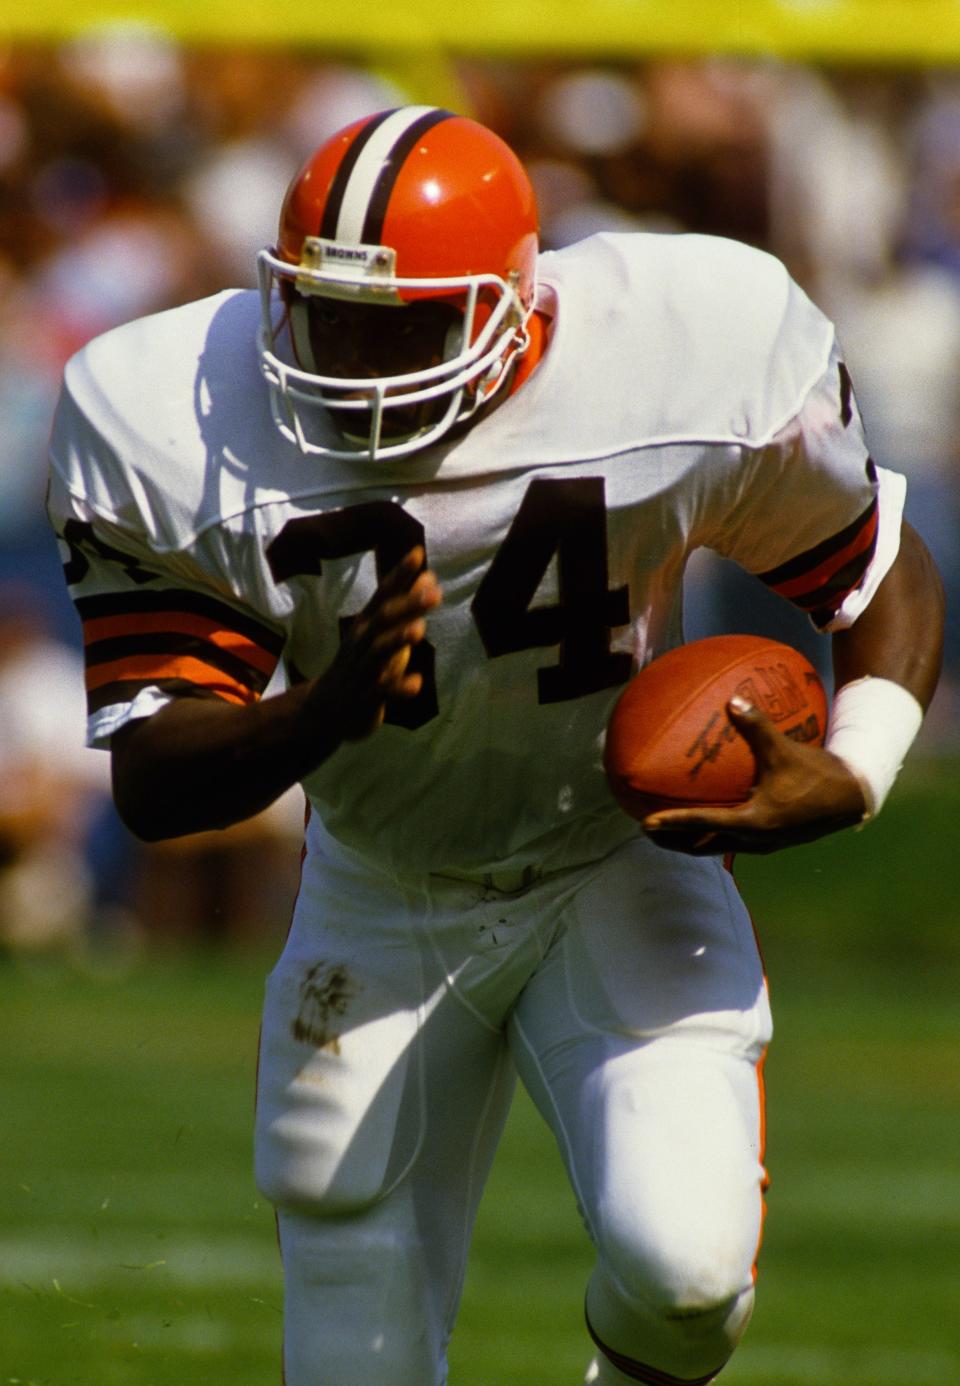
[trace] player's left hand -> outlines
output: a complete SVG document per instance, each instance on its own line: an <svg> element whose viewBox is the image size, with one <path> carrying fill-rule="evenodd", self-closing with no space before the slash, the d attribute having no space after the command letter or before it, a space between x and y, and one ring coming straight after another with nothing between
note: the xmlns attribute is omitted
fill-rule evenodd
<svg viewBox="0 0 960 1386"><path fill-rule="evenodd" d="M749 744L758 766L756 782L747 801L737 806L660 810L643 820L644 831L662 848L698 856L737 853L763 854L813 840L861 821L867 808L859 781L839 758L819 747L797 742L783 735L763 712L736 698L728 706L729 719Z"/></svg>

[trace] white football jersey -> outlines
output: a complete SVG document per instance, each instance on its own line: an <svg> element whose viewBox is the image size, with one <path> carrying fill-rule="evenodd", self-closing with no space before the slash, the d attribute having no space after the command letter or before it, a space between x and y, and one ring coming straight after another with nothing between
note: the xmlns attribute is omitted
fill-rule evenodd
<svg viewBox="0 0 960 1386"><path fill-rule="evenodd" d="M604 729L613 702L632 672L682 639L681 586L686 558L704 544L741 564L831 630L850 623L866 605L897 552L903 479L874 469L832 327L771 257L730 241L695 236L603 235L541 258L540 308L552 318L548 348L538 368L512 397L461 435L394 463L306 458L274 426L255 344L258 295L232 291L126 325L91 342L68 365L53 434L50 509L65 546L67 576L85 627L91 743L106 746L116 728L187 692L242 702L261 696L280 658L293 680L321 674L334 656L345 623L364 607L378 580L412 545L422 542L445 596L414 656L425 677L419 697L390 706L386 724L367 741L344 744L303 786L326 831L347 848L396 872L588 861L636 830L609 797L601 766Z"/></svg>

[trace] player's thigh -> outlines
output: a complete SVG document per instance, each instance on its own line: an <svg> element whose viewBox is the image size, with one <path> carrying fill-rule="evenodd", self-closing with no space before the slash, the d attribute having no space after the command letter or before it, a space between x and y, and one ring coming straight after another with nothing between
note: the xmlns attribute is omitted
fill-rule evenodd
<svg viewBox="0 0 960 1386"><path fill-rule="evenodd" d="M664 851L640 836L610 855L563 904L563 930L551 961L562 969L564 1006L557 1012L550 998L542 1008L534 989L528 1010L556 1015L560 1025L572 1020L578 1032L594 1032L644 1040L668 1033L708 1034L712 1043L732 1052L755 1054L770 1035L762 962L752 922L733 877L719 857L696 858ZM545 974L543 995L547 998L556 982Z"/></svg>
<svg viewBox="0 0 960 1386"><path fill-rule="evenodd" d="M449 935L472 940L468 910L451 910L442 892L436 900L378 877L357 877L332 863L312 879L301 899L290 939L266 986L258 1080L256 1167L260 1188L276 1205L328 1217L351 1216L384 1198L429 1161L439 1200L458 1197L463 1180L483 1177L473 1166L495 1146L512 1077L501 1030L470 1006L451 973L468 971L464 964L452 969L424 920L450 918Z"/></svg>
<svg viewBox="0 0 960 1386"><path fill-rule="evenodd" d="M762 1098L758 1065L771 1031L765 984L752 926L732 879L718 860L681 858L641 843L616 853L569 902L561 939L523 994L511 1027L514 1059L522 1078L557 1135L588 1228L611 1271L639 1292L681 1300L698 1280L697 1295L710 1293L711 1265L716 1268L716 1287L734 1288L752 1262L760 1230L762 1169Z"/></svg>
<svg viewBox="0 0 960 1386"><path fill-rule="evenodd" d="M256 1172L261 1189L276 1204L320 1208L330 1214L348 1213L377 1199L400 1178L415 1156L424 1123L416 1046L420 1003L416 956L402 942L395 948L389 973L348 930L317 927L288 947L267 980L262 1023L257 1089Z"/></svg>

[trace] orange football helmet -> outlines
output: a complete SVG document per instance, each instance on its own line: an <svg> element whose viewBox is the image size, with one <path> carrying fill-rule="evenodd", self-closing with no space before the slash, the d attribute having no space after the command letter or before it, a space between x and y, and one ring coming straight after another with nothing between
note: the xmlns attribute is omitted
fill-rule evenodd
<svg viewBox="0 0 960 1386"><path fill-rule="evenodd" d="M342 458L386 459L430 445L490 398L509 375L508 366L528 348L527 322L534 305L538 243L537 214L533 189L519 160L501 139L479 123L439 108L410 106L356 120L320 147L292 180L282 208L277 245L258 256L262 309L259 349L277 428L305 453ZM332 441L309 423L308 412L318 406L334 418L339 437ZM399 369L405 336L415 347L409 369ZM381 339L394 343L393 349L373 350ZM287 333L290 348L285 358L279 339ZM355 342L368 343L367 360Z"/></svg>

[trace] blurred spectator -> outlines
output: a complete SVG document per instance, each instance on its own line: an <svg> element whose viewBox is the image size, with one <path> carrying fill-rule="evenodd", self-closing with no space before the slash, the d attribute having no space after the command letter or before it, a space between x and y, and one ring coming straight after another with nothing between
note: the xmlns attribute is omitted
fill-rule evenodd
<svg viewBox="0 0 960 1386"><path fill-rule="evenodd" d="M90 226L50 255L38 268L34 277L35 307L50 338L64 358L93 336L135 317L154 312L190 295L195 283L195 233L180 208L144 198L130 199L116 203Z"/></svg>
<svg viewBox="0 0 960 1386"><path fill-rule="evenodd" d="M43 510L46 481L46 445L59 384L60 354L43 330L31 283L16 275L9 260L5 262L0 248L0 415L3 431L3 462L0 468L0 583L27 580L44 595L52 633L65 642L76 638L77 622L66 598L59 554Z"/></svg>
<svg viewBox="0 0 960 1386"><path fill-rule="evenodd" d="M82 662L78 654L46 633L41 603L31 587L8 585L0 587L0 947L9 950L32 950L79 941L89 934L97 896L97 883L87 857L87 843L110 799L108 759L83 747L85 716Z"/></svg>
<svg viewBox="0 0 960 1386"><path fill-rule="evenodd" d="M536 104L536 118L542 134L548 143L582 157L609 157L635 147L643 137L647 119L646 103L641 88L625 74L603 69L576 69L559 76L540 91Z"/></svg>
<svg viewBox="0 0 960 1386"><path fill-rule="evenodd" d="M178 46L170 35L151 25L130 21L93 28L63 44L59 55L64 72L93 99L99 100L130 133L143 131L148 134L165 128L178 118L185 106L186 94L182 62Z"/></svg>
<svg viewBox="0 0 960 1386"><path fill-rule="evenodd" d="M879 73L869 78L855 72L839 80L809 68L780 69L769 106L769 247L782 258L811 295L829 309L829 298L851 276L861 279L883 272L903 223L908 173L903 153L903 90L893 77Z"/></svg>
<svg viewBox="0 0 960 1386"><path fill-rule="evenodd" d="M299 167L319 144L340 129L371 112L405 104L412 99L410 93L388 78L360 67L337 63L327 63L308 73L301 87L296 91L283 119L282 128L295 157L294 166Z"/></svg>
<svg viewBox="0 0 960 1386"><path fill-rule="evenodd" d="M768 177L769 84L762 65L716 59L704 62L665 62L652 64L646 75L648 153L665 174L671 211L687 230L733 237L755 245L767 245L769 214Z"/></svg>
<svg viewBox="0 0 960 1386"><path fill-rule="evenodd" d="M932 84L925 101L919 104L909 128L909 154L911 170L909 209L903 236L903 251L909 258L939 265L955 274L960 273L960 84L955 77L940 78Z"/></svg>
<svg viewBox="0 0 960 1386"><path fill-rule="evenodd" d="M223 831L201 833L154 844L142 851L133 899L138 917L147 936L155 941L179 944L194 942L213 947L229 944L281 946L288 928L299 875L299 850L303 839L304 797L296 787L257 817Z"/></svg>

